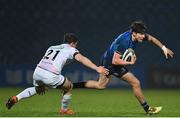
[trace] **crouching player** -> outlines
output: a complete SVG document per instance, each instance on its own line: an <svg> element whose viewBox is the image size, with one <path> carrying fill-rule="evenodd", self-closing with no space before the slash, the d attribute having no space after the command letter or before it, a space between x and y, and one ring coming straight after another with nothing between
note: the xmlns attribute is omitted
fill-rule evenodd
<svg viewBox="0 0 180 118"><path fill-rule="evenodd" d="M34 87L30 87L26 89L20 93L15 96L13 96L7 101L6 106L9 109L16 103L21 100L25 98L29 98L30 97L37 94L44 94L47 88L49 87L63 90L63 94L61 104L61 109L58 111L62 114L68 114L70 115L75 113L69 108L69 104L71 99L71 91L73 87L72 83L68 80L68 78L61 75L61 71L62 71L64 65L66 64L67 60L71 60L74 59L78 61L84 65L90 68L95 70L99 73L104 74L108 74L108 70L103 67L100 66L98 67L87 58L81 54L79 52L76 48L78 42L78 38L74 34L70 33L66 33L64 37L64 43L60 45L54 46L49 47L44 56L39 63L36 68L33 75L33 81Z"/></svg>

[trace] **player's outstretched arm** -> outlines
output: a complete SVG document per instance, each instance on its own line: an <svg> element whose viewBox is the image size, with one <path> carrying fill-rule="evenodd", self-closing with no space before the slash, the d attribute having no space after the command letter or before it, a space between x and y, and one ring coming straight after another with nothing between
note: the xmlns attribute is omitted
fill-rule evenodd
<svg viewBox="0 0 180 118"><path fill-rule="evenodd" d="M148 34L148 41L151 42L156 45L162 49L164 54L166 58L167 60L169 56L172 58L173 58L174 52L173 51L169 49L164 45L156 38Z"/></svg>
<svg viewBox="0 0 180 118"><path fill-rule="evenodd" d="M79 53L75 55L75 59L84 65L92 69L97 71L98 73L105 74L107 75L109 72L109 70L101 66L97 67L99 66L97 66L90 60L86 57Z"/></svg>

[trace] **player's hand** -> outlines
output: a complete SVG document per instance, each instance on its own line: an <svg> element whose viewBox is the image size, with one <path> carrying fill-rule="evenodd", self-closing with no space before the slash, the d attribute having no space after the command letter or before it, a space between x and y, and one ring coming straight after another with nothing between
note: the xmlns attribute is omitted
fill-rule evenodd
<svg viewBox="0 0 180 118"><path fill-rule="evenodd" d="M169 56L172 58L173 58L174 52L164 46L162 48L164 54L166 58L167 60Z"/></svg>
<svg viewBox="0 0 180 118"><path fill-rule="evenodd" d="M99 66L96 70L98 73L108 75L109 74L109 70L103 67L104 66Z"/></svg>
<svg viewBox="0 0 180 118"><path fill-rule="evenodd" d="M133 57L129 63L131 65L135 64L136 60L137 59L135 54L134 53Z"/></svg>

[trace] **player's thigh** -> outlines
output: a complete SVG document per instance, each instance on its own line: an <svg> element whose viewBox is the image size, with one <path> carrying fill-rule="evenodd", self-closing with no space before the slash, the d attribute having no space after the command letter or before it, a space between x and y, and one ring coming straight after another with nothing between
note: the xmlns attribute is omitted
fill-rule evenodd
<svg viewBox="0 0 180 118"><path fill-rule="evenodd" d="M139 85L140 83L138 79L136 78L138 77L133 76L135 75L130 72L128 72L122 76L121 79L127 82L131 85Z"/></svg>
<svg viewBox="0 0 180 118"><path fill-rule="evenodd" d="M37 68L35 72L34 71L33 80L35 81L34 84L36 87L37 81L40 81L45 85L52 88L57 88L55 87L60 86L64 84L65 80L64 76L60 75L57 75L45 70L41 69L42 68Z"/></svg>

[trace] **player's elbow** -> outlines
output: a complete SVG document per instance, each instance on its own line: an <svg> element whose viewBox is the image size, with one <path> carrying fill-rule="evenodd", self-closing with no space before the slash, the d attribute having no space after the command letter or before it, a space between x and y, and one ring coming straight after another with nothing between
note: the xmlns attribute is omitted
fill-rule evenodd
<svg viewBox="0 0 180 118"><path fill-rule="evenodd" d="M116 59L113 59L112 62L113 65L121 65L121 63L119 62L122 62Z"/></svg>
<svg viewBox="0 0 180 118"><path fill-rule="evenodd" d="M114 65L118 65L117 61L112 60L112 64Z"/></svg>
<svg viewBox="0 0 180 118"><path fill-rule="evenodd" d="M113 56L112 63L113 65L117 65L117 61Z"/></svg>
<svg viewBox="0 0 180 118"><path fill-rule="evenodd" d="M121 61L120 56L118 53L114 53L114 55L112 59L112 64L115 65L121 65Z"/></svg>

